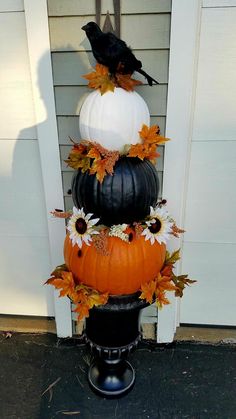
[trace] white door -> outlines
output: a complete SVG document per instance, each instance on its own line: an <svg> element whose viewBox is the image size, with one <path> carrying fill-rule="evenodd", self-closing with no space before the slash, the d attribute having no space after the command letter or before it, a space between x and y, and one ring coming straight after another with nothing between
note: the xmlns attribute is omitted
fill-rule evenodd
<svg viewBox="0 0 236 419"><path fill-rule="evenodd" d="M195 106L194 105L191 150L189 156L189 165L184 228L187 230L184 236L182 271L189 272L192 277L197 279L198 283L187 290L180 306L180 322L185 323L236 326L236 320L236 195L235 191L236 179L236 31L236 6L236 2L205 0L201 12L200 39L196 81Z"/></svg>

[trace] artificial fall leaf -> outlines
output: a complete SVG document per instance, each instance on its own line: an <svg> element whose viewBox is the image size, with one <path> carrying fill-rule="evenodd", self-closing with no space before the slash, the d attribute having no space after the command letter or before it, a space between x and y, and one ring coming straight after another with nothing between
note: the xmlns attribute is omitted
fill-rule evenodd
<svg viewBox="0 0 236 419"><path fill-rule="evenodd" d="M127 156L130 157L137 157L142 160L145 158L147 153L143 145L144 144L134 144L136 145L131 145L130 148L129 152Z"/></svg>
<svg viewBox="0 0 236 419"><path fill-rule="evenodd" d="M161 308L162 310L163 305L167 305L171 303L170 302L167 298L165 294L165 293L160 291L160 292L157 293L156 300L156 304L160 310Z"/></svg>
<svg viewBox="0 0 236 419"><path fill-rule="evenodd" d="M161 275L167 277L172 278L173 272L173 265L167 265L163 267L161 271Z"/></svg>
<svg viewBox="0 0 236 419"><path fill-rule="evenodd" d="M96 177L98 181L102 183L104 178L106 174L106 167L107 163L106 159L101 159L103 160L98 160L93 162L90 172L92 174L96 174Z"/></svg>
<svg viewBox="0 0 236 419"><path fill-rule="evenodd" d="M154 280L147 283L142 284L141 286L141 290L142 292L139 298L141 299L145 299L148 303L152 304L153 302L153 298L156 288L156 284L155 280Z"/></svg>
<svg viewBox="0 0 236 419"><path fill-rule="evenodd" d="M93 147L92 147L89 151L87 155L87 157L97 160L100 160L101 158L101 154L97 148Z"/></svg>
<svg viewBox="0 0 236 419"><path fill-rule="evenodd" d="M111 79L109 75L109 71L108 68L100 64L96 64L95 69L96 70L88 74L81 76L83 77L89 81L88 86L88 87L100 90L101 94L102 95L108 91L112 91L113 92L115 88L115 84L114 83Z"/></svg>
<svg viewBox="0 0 236 419"><path fill-rule="evenodd" d="M177 289L175 285L171 284L171 280L169 276L163 276L159 273L157 278L156 281L156 293L167 291L174 291Z"/></svg>
<svg viewBox="0 0 236 419"><path fill-rule="evenodd" d="M160 130L158 125L154 125L150 127L146 126L148 125L143 124L141 131L139 131L139 134L144 143L153 144L157 145L165 143L167 141L169 141L169 139L164 137L159 134Z"/></svg>
<svg viewBox="0 0 236 419"><path fill-rule="evenodd" d="M90 169L90 167L91 161L89 157L81 155L80 153L75 152L72 150L69 155L68 159L64 161L68 164L68 166L76 170L81 168L83 173L84 172Z"/></svg>
<svg viewBox="0 0 236 419"><path fill-rule="evenodd" d="M179 259L180 261L180 249L179 249L175 251L171 254L167 251L166 252L165 265L172 265L178 261Z"/></svg>
<svg viewBox="0 0 236 419"><path fill-rule="evenodd" d="M78 303L76 307L73 311L77 313L78 313L78 321L83 320L85 318L89 317L89 311L90 307L85 303Z"/></svg>
<svg viewBox="0 0 236 419"><path fill-rule="evenodd" d="M89 315L89 310L95 306L106 304L106 303L108 299L108 293L101 294L94 290L86 286L82 285L81 284L78 288L79 290L78 294L78 298L76 302L76 308L72 311L79 313L78 318L78 320L82 320L84 317L88 317Z"/></svg>
<svg viewBox="0 0 236 419"><path fill-rule="evenodd" d="M175 296L181 297L183 296L183 292L186 286L188 286L198 281L194 280L192 280L188 278L188 275L182 275L176 276L174 275L172 279L175 285L176 289Z"/></svg>
<svg viewBox="0 0 236 419"><path fill-rule="evenodd" d="M160 156L160 154L156 152L156 147L153 143L152 145L146 144L134 144L136 145L131 145L130 148L128 155L128 157L137 157L142 160L144 160L144 158L146 158L153 161L155 158Z"/></svg>
<svg viewBox="0 0 236 419"><path fill-rule="evenodd" d="M62 264L62 265L57 266L51 274L51 276L58 277L58 278L62 278L62 273L64 272L68 272L68 269L66 264Z"/></svg>
<svg viewBox="0 0 236 419"><path fill-rule="evenodd" d="M115 78L115 83L117 86L122 88L127 91L133 91L135 86L143 84L141 81L137 80L132 78L130 74L124 74L116 73Z"/></svg>
<svg viewBox="0 0 236 419"><path fill-rule="evenodd" d="M146 152L146 158L150 160L151 161L155 162L155 159L158 157L160 157L160 154L156 151L156 147L155 144L149 145L150 144L146 144L144 145Z"/></svg>
<svg viewBox="0 0 236 419"><path fill-rule="evenodd" d="M67 296L72 297L73 300L73 298L75 290L75 286L73 276L74 275L70 272L66 271L62 271L59 278L57 277L50 278L46 283L52 285L57 289L61 290L60 293L60 297Z"/></svg>
<svg viewBox="0 0 236 419"><path fill-rule="evenodd" d="M65 219L70 217L71 216L71 212L70 211L64 212L65 211L55 209L55 210L50 212L50 214L51 214L56 218L61 218Z"/></svg>
<svg viewBox="0 0 236 419"><path fill-rule="evenodd" d="M175 237L179 238L179 234L181 234L185 232L185 230L181 229L176 226L176 224L173 224L172 229L171 235L172 233Z"/></svg>

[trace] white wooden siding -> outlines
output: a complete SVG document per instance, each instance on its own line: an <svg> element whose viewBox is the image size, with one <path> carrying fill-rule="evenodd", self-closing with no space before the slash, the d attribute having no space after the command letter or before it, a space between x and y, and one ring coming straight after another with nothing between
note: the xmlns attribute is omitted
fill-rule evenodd
<svg viewBox="0 0 236 419"><path fill-rule="evenodd" d="M86 15L86 16L95 14L95 1L81 0L48 0L48 12L49 16L58 16L73 15L77 16L80 15ZM171 11L171 0L145 0L147 1L139 0L122 0L121 3L121 14L127 14L150 13L163 13ZM107 10L109 10L109 14L113 14L113 0L102 0L102 14L106 14Z"/></svg>
<svg viewBox="0 0 236 419"><path fill-rule="evenodd" d="M22 2L3 1L0 5L0 54L1 58L0 79L0 111L1 115L0 138L0 188L1 192L0 209L0 280L1 284L0 303L0 313L8 314L54 316L53 295L52 290L42 286L50 271L49 246L45 203L34 110L29 63L25 19Z"/></svg>

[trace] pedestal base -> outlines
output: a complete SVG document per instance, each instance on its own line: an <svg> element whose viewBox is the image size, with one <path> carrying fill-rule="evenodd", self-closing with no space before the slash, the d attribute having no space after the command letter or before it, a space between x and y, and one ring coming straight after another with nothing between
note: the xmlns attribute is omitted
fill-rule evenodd
<svg viewBox="0 0 236 419"><path fill-rule="evenodd" d="M113 365L109 365L105 363L94 362L90 367L88 375L88 379L91 386L94 391L100 395L107 397L118 397L123 395L127 393L133 387L135 380L135 372L133 367L128 361L124 360L119 365L115 364L115 369Z"/></svg>
<svg viewBox="0 0 236 419"><path fill-rule="evenodd" d="M107 304L103 306L94 307L90 312L90 316L86 319L85 336L88 345L89 345L94 356L94 361L90 367L88 375L89 382L92 388L96 393L105 397L118 397L128 392L134 384L135 378L135 373L134 369L126 359L130 353L137 347L140 338L139 323L140 310L149 304L139 299L139 293L130 295L110 297Z"/></svg>

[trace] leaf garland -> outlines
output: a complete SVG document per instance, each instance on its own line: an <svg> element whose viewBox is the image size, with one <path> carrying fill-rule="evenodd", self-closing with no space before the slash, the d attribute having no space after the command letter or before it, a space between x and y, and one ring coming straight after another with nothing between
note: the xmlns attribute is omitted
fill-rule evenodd
<svg viewBox="0 0 236 419"><path fill-rule="evenodd" d="M127 91L133 91L135 86L143 84L138 80L133 79L130 74L123 74L117 73L114 75L110 75L108 67L102 65L97 63L93 71L89 73L82 76L84 78L89 81L88 87L95 89L99 89L102 95L109 91L113 92L116 87L120 87Z"/></svg>
<svg viewBox="0 0 236 419"><path fill-rule="evenodd" d="M76 307L73 311L78 313L78 320L82 320L84 318L89 316L89 310L95 306L106 304L108 297L108 293L100 293L96 290L90 287L84 285L80 283L79 285L75 283L72 272L68 271L67 265L61 265L56 268L52 273L50 278L44 284L52 285L60 291L59 297L68 296Z"/></svg>
<svg viewBox="0 0 236 419"><path fill-rule="evenodd" d="M95 174L99 182L102 182L106 174L112 175L114 171L114 166L116 162L119 158L119 151L111 151L106 149L96 142L82 141L79 145L72 140L74 144L72 149L68 157L65 161L68 165L74 169L80 169L83 173L87 171L91 174Z"/></svg>
<svg viewBox="0 0 236 419"><path fill-rule="evenodd" d="M112 151L105 148L96 142L83 140L79 143L77 143L71 138L69 139L74 143L67 159L65 162L72 168L76 170L81 169L82 173L89 171L90 174L95 174L99 182L102 182L106 174L114 175L114 165L121 155L118 151ZM127 157L137 157L142 160L148 159L155 163L155 159L161 155L156 150L157 146L164 143L170 139L160 136L160 130L158 125L154 125L150 127L144 124L139 132L142 143L140 144L129 145L125 147L125 151L122 156L127 155ZM182 232L177 229L172 233L175 235Z"/></svg>
<svg viewBox="0 0 236 419"><path fill-rule="evenodd" d="M161 271L155 279L147 283L141 285L141 292L140 299L144 299L151 304L155 301L158 307L161 308L165 305L171 303L166 296L166 291L175 291L175 297L183 297L183 292L185 287L197 282L188 278L188 275L184 275L176 276L173 272L174 268L174 264L180 259L180 248L171 254L167 250L165 261Z"/></svg>

